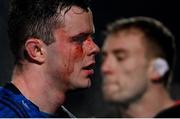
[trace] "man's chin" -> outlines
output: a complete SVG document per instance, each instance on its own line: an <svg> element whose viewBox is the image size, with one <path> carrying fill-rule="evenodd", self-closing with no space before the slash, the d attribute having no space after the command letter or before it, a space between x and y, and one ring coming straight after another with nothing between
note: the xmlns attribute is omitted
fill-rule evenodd
<svg viewBox="0 0 180 119"><path fill-rule="evenodd" d="M70 90L74 90L78 89L76 90L80 89L87 88L91 87L91 79L87 77L88 78L82 79L83 80L79 83L77 83L70 87Z"/></svg>

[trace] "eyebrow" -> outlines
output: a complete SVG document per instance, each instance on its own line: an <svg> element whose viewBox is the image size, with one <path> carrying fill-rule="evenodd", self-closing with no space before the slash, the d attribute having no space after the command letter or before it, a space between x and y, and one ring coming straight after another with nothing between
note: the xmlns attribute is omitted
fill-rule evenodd
<svg viewBox="0 0 180 119"><path fill-rule="evenodd" d="M73 36L71 36L71 38L79 36L86 36L93 35L95 33L93 32L84 32L77 34Z"/></svg>
<svg viewBox="0 0 180 119"><path fill-rule="evenodd" d="M117 55L118 54L124 52L122 53L128 52L126 50L122 49L115 49L111 51L112 53ZM102 55L106 55L108 53L102 50Z"/></svg>
<svg viewBox="0 0 180 119"><path fill-rule="evenodd" d="M113 54L117 55L121 53L126 53L127 51L123 49L116 49L112 51L113 53Z"/></svg>

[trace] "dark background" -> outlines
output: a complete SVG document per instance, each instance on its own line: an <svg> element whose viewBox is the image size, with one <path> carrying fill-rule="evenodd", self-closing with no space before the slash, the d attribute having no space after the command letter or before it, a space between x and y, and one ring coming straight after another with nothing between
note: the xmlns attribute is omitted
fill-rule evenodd
<svg viewBox="0 0 180 119"><path fill-rule="evenodd" d="M179 21L180 21L179 15L180 8L178 2L174 0L149 0L151 1L146 0L142 1L136 0L92 0L92 4L91 7L94 14L94 22L96 29L95 37L95 41L101 48L103 40L101 36L101 32L105 29L105 25L119 18L135 16L146 16L155 18L163 22L173 33L175 35L177 47L177 54L179 54L180 46L179 39L180 37L178 29L180 25ZM71 92L67 95L67 99L65 105L68 109L78 117L118 117L117 110L113 106L104 102L102 98L101 87L101 81L102 79L99 73L99 69L100 63L99 57L97 57L97 66L94 77L92 81L92 86L88 89L83 89ZM11 53L9 49L8 41L7 28L7 18L8 4L9 0L0 0L0 84L2 85L6 82L10 80L13 66L13 58ZM175 69L174 74L174 79L173 79L171 92L174 99L180 99L180 82L178 72L180 68L179 56L177 56L177 60Z"/></svg>

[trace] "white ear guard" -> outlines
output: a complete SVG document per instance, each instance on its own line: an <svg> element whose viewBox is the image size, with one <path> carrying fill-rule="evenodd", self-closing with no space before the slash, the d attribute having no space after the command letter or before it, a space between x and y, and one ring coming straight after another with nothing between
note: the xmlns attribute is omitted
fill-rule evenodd
<svg viewBox="0 0 180 119"><path fill-rule="evenodd" d="M154 60L154 66L156 70L159 74L161 77L165 75L165 74L169 69L169 68L168 64L166 60L162 58L158 58Z"/></svg>

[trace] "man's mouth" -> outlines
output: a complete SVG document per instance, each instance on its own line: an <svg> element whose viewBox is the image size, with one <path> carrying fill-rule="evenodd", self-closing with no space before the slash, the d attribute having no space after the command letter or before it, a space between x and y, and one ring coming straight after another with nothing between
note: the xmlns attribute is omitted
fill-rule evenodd
<svg viewBox="0 0 180 119"><path fill-rule="evenodd" d="M94 74L95 63L93 63L87 66L83 67L83 70L85 70L87 75L91 75Z"/></svg>
<svg viewBox="0 0 180 119"><path fill-rule="evenodd" d="M93 63L87 66L83 67L84 70L90 70L95 68L95 63Z"/></svg>

